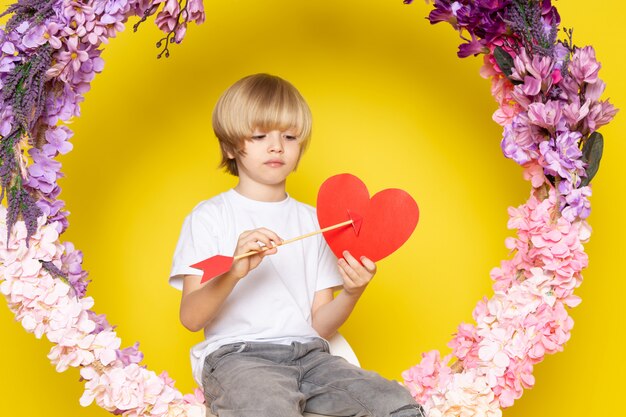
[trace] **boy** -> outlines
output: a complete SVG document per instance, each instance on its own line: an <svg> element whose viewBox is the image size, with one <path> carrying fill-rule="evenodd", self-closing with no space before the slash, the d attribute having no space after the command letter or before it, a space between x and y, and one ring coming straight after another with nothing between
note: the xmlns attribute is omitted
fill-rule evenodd
<svg viewBox="0 0 626 417"><path fill-rule="evenodd" d="M375 263L364 257L358 261L347 252L338 262L320 235L278 248L284 237L293 237L319 229L314 209L286 195L286 178L297 166L311 134L311 116L308 106L297 90L288 82L276 76L258 74L243 78L228 89L219 100L213 113L213 127L222 149L222 167L240 178L235 188L197 205L185 220L175 252L169 283L182 290L180 320L191 331L204 330L205 340L191 349L194 377L202 386L211 411L221 417L282 417L301 416L303 411L336 416L423 416L422 410L403 387L372 372L365 371L329 354L326 341L348 317L376 271ZM188 266L217 254L240 254L257 249L258 254L235 261L229 271L205 283L200 283L202 272ZM338 287L343 289L335 298L332 291Z"/></svg>

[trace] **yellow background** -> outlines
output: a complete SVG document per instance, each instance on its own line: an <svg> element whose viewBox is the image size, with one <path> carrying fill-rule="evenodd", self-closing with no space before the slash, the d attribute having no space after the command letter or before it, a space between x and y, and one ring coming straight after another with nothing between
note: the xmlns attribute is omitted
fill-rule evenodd
<svg viewBox="0 0 626 417"><path fill-rule="evenodd" d="M318 186L329 176L343 172L357 174L374 192L389 187L405 188L420 204L421 220L411 240L394 255L379 263L379 273L343 330L365 368L373 369L392 379L420 360L421 353L435 348L448 353L446 345L459 322L470 321L472 308L483 295L491 295L489 271L508 255L502 241L512 233L506 229L507 207L525 202L530 185L521 179L521 169L500 154L501 128L490 120L495 107L487 82L478 76L481 59L457 59L455 50L459 40L453 29L445 24L431 26L425 18L430 8L419 0L407 7L399 0L231 1L206 1L207 22L191 26L182 45L172 47L170 59L156 60L155 43L161 35L150 21L133 34L131 21L126 31L110 43L103 55L107 65L82 104L82 116L73 123L75 150L61 159L66 177L60 183L70 212L70 228L63 237L84 251L96 312L106 313L127 346L139 340L150 370L167 370L185 394L193 389L187 351L201 336L187 332L178 322L179 293L166 284L171 258L183 218L197 202L235 185L234 179L216 169L219 158L210 126L210 113L219 94L234 81L249 73L270 72L292 81L309 101L314 115L314 138L298 172L288 181L288 191L296 198L314 205ZM605 129L605 157L593 187L592 240L586 247L591 262L578 293L584 302L572 312L576 324L565 350L535 367L536 386L503 415L507 417L590 416L620 411L624 385L624 293L626 289L622 265L626 229L624 222L625 115L621 114ZM103 416L109 414L95 406L83 408L77 403L83 388L76 369L58 375L46 357L50 344L26 333L6 308L0 308L1 341L1 416ZM578 0L556 2L565 26L573 27L576 45L593 44L603 65L600 75L609 85L606 94L617 107L626 107L622 26L626 5L617 0L592 3Z"/></svg>

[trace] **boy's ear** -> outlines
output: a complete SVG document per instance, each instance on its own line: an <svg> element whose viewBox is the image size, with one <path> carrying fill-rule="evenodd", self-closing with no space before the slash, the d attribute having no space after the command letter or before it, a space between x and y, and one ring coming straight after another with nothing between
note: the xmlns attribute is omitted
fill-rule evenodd
<svg viewBox="0 0 626 417"><path fill-rule="evenodd" d="M225 155L226 155L228 159L235 159L235 154L230 147L224 144L221 144L222 150Z"/></svg>

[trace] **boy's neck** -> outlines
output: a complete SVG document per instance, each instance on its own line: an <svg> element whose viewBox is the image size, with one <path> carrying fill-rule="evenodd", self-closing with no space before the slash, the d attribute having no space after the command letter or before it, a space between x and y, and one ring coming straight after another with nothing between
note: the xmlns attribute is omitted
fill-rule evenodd
<svg viewBox="0 0 626 417"><path fill-rule="evenodd" d="M286 190L286 182L279 184L270 185L256 184L247 184L244 182L240 181L234 189L243 196L253 200L267 202L275 202L282 201L287 197Z"/></svg>

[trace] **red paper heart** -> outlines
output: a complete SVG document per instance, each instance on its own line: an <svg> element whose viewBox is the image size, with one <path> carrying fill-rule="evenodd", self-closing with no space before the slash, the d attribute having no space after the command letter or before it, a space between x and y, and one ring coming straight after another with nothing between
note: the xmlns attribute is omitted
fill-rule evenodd
<svg viewBox="0 0 626 417"><path fill-rule="evenodd" d="M409 238L416 226L419 218L419 210L416 202L408 193L400 189L386 189L379 192L370 199L368 190L364 183L354 175L348 174L339 174L328 179L323 183L319 191L317 201L317 215L321 229L350 219L349 211L355 213L363 218L360 231L357 235L352 227L345 227L326 232L323 234L331 249L338 258L343 258L343 251L348 250L357 260L363 255L375 262L389 255L395 251Z"/></svg>

